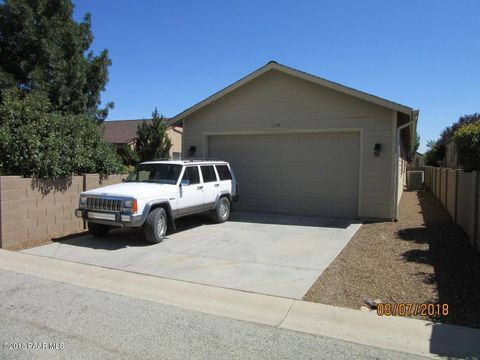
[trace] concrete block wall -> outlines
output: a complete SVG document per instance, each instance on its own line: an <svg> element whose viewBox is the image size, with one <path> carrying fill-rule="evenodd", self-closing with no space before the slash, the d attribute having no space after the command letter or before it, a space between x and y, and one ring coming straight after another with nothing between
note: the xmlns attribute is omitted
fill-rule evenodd
<svg viewBox="0 0 480 360"><path fill-rule="evenodd" d="M478 225L477 221L478 199L478 172L464 173L463 172L459 174L458 181L458 186L459 190L457 196L458 207L457 212L457 222L466 232L473 246L476 246L476 238Z"/></svg>
<svg viewBox="0 0 480 360"><path fill-rule="evenodd" d="M447 175L448 173L448 169L441 169L440 172L440 184L439 195L439 199L444 207L446 208L447 206L447 193L448 179Z"/></svg>
<svg viewBox="0 0 480 360"><path fill-rule="evenodd" d="M480 251L480 172L472 172L468 173L461 170L435 168L426 166L425 169L425 188L433 193L447 210L451 216L453 221L457 222L464 230L468 236L473 247Z"/></svg>
<svg viewBox="0 0 480 360"><path fill-rule="evenodd" d="M435 171L435 195L439 200L440 198L441 180L441 170L440 168L436 168Z"/></svg>
<svg viewBox="0 0 480 360"><path fill-rule="evenodd" d="M83 221L75 217L74 211L78 206L79 195L82 191L120 182L127 175L113 175L103 179L97 174L89 174L82 176L74 176L68 179L48 180L25 178L18 176L0 176L0 248L10 248L29 241L41 241L65 236L84 231Z"/></svg>
<svg viewBox="0 0 480 360"><path fill-rule="evenodd" d="M457 187L459 170L447 170L447 175L446 196L446 208L449 213L455 222L457 218L456 211L457 213Z"/></svg>

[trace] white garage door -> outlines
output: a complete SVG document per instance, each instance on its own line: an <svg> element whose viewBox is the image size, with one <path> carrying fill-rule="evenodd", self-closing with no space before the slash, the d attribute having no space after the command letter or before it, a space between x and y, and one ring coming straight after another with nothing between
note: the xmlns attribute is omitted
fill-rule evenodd
<svg viewBox="0 0 480 360"><path fill-rule="evenodd" d="M306 134L234 135L208 136L208 156L230 162L237 178L240 200L236 207L237 210L284 214L353 218L357 216L358 201L359 133L310 133Z"/></svg>

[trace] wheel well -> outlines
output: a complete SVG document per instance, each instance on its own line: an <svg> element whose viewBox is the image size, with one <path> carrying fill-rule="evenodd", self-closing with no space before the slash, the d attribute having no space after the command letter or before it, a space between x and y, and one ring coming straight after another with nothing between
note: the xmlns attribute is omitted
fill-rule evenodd
<svg viewBox="0 0 480 360"><path fill-rule="evenodd" d="M225 193L221 195L220 195L219 199L226 197L227 197L230 202L232 202L232 198L230 194Z"/></svg>
<svg viewBox="0 0 480 360"><path fill-rule="evenodd" d="M149 211L149 213L155 209L160 208L160 207L165 209L166 213L167 213L167 217L169 217L170 219L171 215L172 215L170 206L166 203L160 203L152 205Z"/></svg>
<svg viewBox="0 0 480 360"><path fill-rule="evenodd" d="M152 205L149 211L149 213L155 209L162 207L166 212L168 221L174 230L176 227L175 222L170 205L168 203L164 202L165 203L160 203Z"/></svg>

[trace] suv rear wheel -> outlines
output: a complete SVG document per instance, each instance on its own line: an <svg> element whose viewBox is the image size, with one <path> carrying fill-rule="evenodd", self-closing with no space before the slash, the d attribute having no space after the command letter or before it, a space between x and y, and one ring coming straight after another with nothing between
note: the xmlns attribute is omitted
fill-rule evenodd
<svg viewBox="0 0 480 360"><path fill-rule="evenodd" d="M165 209L160 207L153 210L149 213L145 222L144 230L147 241L153 243L158 243L162 242L166 233L167 229L167 217Z"/></svg>
<svg viewBox="0 0 480 360"><path fill-rule="evenodd" d="M106 237L110 229L110 226L108 225L100 224L89 222L88 223L88 229L89 233L96 237Z"/></svg>
<svg viewBox="0 0 480 360"><path fill-rule="evenodd" d="M230 202L228 198L227 197L223 197L219 199L219 200L216 207L215 208L212 212L212 218L215 223L222 223L228 220L228 219L230 215Z"/></svg>

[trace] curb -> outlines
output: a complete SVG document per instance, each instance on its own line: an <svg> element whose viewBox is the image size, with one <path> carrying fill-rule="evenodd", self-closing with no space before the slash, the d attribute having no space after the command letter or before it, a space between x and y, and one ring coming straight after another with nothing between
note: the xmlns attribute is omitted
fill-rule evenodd
<svg viewBox="0 0 480 360"><path fill-rule="evenodd" d="M480 357L480 330L452 325L435 323L410 318L394 317L379 317L374 313L284 298L233 290L99 267L4 250L0 250L0 268L6 270L98 290L216 315L246 321L317 335L336 338L361 344L426 356Z"/></svg>

